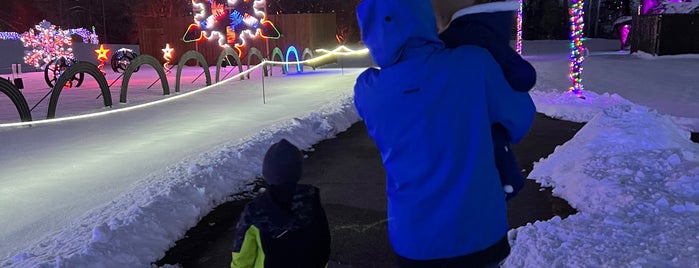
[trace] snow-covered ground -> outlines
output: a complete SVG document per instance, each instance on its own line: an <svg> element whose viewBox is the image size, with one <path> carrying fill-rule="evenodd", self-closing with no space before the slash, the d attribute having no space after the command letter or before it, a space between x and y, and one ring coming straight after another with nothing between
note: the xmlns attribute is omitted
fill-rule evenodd
<svg viewBox="0 0 699 268"><path fill-rule="evenodd" d="M163 256L165 251L205 214L236 192L248 189L248 183L260 173L261 158L269 144L283 137L306 149L359 121L351 101L353 83L359 69L345 70L343 75L337 70L315 70L302 75L276 76L264 80L268 103L263 105L261 100L262 80L259 74L251 80L232 80L197 92L194 86L182 91L196 92L165 103L101 116L21 127L0 127L0 226L0 267L144 267ZM580 213L563 220L557 218L512 230L510 234L513 250L505 267L699 267L699 207L699 146L690 142L688 130L699 131L699 87L695 76L699 58L694 56L652 57L617 52L618 43L612 40L590 40L590 54L585 63L583 76L588 92L584 101L567 94L567 43L563 41L525 41L525 54L539 72L539 81L533 94L538 111L566 120L589 122L573 139L536 164L530 177L554 188L554 193L568 200ZM95 89L88 94L93 102L78 102L69 108L59 103L59 116L105 110L95 98L100 93ZM130 103L115 108L133 107L142 98L143 102L165 98L159 94L148 97L135 96L141 91L135 87L129 93Z"/></svg>
<svg viewBox="0 0 699 268"><path fill-rule="evenodd" d="M61 122L35 123L30 126L0 127L0 173L0 255L4 266L25 267L46 264L63 267L139 267L156 260L204 215L231 195L247 189L247 184L260 174L260 163L267 146L283 137L304 148L344 130L358 120L351 102L352 86L359 70L319 70L282 76L276 68L276 76L263 79L267 104L263 104L261 71L254 72L252 79L241 81L235 79L189 94L174 94L171 101L131 110L123 109L136 104L116 105L114 109L100 108L101 100L94 99L100 91L87 89L71 97L83 98L75 103L93 105L73 108L78 115L86 111L124 110L119 112ZM130 98L145 99L137 96L149 83L133 87L129 94ZM164 99L161 93L145 93ZM190 73L199 74L201 69L194 68ZM59 109L68 107L59 101ZM70 97L62 94L61 101Z"/></svg>

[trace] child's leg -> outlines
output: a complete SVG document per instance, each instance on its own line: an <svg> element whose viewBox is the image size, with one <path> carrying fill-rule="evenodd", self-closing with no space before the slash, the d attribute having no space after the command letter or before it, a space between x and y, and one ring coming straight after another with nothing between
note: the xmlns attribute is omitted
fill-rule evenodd
<svg viewBox="0 0 699 268"><path fill-rule="evenodd" d="M496 164L503 188L506 194L506 199L509 199L513 197L521 190L525 183L525 179L521 172L521 169L517 163L514 154L511 150L507 133L504 127L499 124L495 124L491 128L494 147L494 153Z"/></svg>

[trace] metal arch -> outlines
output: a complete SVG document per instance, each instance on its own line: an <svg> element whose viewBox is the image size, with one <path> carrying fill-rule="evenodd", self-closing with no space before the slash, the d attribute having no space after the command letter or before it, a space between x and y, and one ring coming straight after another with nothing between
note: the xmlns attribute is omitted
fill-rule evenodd
<svg viewBox="0 0 699 268"><path fill-rule="evenodd" d="M163 67L157 59L152 56L143 54L138 56L130 62L124 73L121 86L120 99L120 103L127 103L127 95L128 85L131 77L133 73L138 71L141 66L145 64L149 65L155 69L160 79L163 89L163 95L169 95L170 93L168 81Z"/></svg>
<svg viewBox="0 0 699 268"><path fill-rule="evenodd" d="M1 92L8 96L15 106L20 116L21 121L24 122L32 121L31 114L28 104L26 100L20 90L12 83L8 80L0 77L0 92Z"/></svg>
<svg viewBox="0 0 699 268"><path fill-rule="evenodd" d="M274 62L276 57L274 56L279 56L279 61L283 63L284 59L283 53L279 47L275 47L272 53L271 60ZM283 67L286 65L283 65L281 69L282 70L282 74L286 74L286 68ZM273 69L271 66L270 68L270 75L272 75L272 71Z"/></svg>
<svg viewBox="0 0 699 268"><path fill-rule="evenodd" d="M239 56L234 50L229 47L226 47L220 54L217 61L217 65L216 72L215 81L218 82L220 81L220 72L222 63L224 59L228 56L232 56L236 62L239 70L239 74L243 72L242 62ZM240 79L244 81L244 76L241 76Z"/></svg>
<svg viewBox="0 0 699 268"><path fill-rule="evenodd" d="M211 77L209 69L206 60L202 54L194 50L190 50L183 54L180 59L176 75L176 84L175 91L180 93L181 76L182 70L186 62L191 59L196 59L201 67L204 69L206 80L206 84L207 86L211 85Z"/></svg>
<svg viewBox="0 0 699 268"><path fill-rule="evenodd" d="M247 62L248 70L252 67L250 67L251 58L253 55L257 56L260 61L263 62L264 60L264 58L260 50L254 47L252 47L248 52L247 58ZM263 65L262 67L263 69L263 74L265 77L269 75L268 74L267 67ZM247 76L248 79L250 79L250 73L248 73Z"/></svg>
<svg viewBox="0 0 699 268"><path fill-rule="evenodd" d="M306 60L306 55L307 55L311 56L307 59L312 59L315 57L311 49L309 48L305 48L303 52L302 60ZM311 66L314 71L317 67L317 65L315 64L305 64Z"/></svg>
<svg viewBox="0 0 699 268"><path fill-rule="evenodd" d="M76 74L81 73L86 73L92 76L97 82L101 90L104 101L104 105L107 107L112 106L112 101L107 80L95 64L84 61L77 61L74 65L67 69L65 73L57 80L52 90L48 110L47 119L55 118L55 114L58 101L60 94L68 81L70 79Z"/></svg>

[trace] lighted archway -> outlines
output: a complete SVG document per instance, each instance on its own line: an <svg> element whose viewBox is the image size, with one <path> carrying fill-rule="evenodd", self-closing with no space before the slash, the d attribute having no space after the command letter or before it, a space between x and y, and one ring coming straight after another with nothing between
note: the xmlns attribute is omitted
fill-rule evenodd
<svg viewBox="0 0 699 268"><path fill-rule="evenodd" d="M298 72L302 72L302 67L299 61L300 61L299 55L297 50L294 46L290 46L287 50L285 60L288 63L289 61L290 63L289 58L292 52L294 54L297 62L297 70ZM285 67L287 74L288 72L288 66L290 65L286 64Z"/></svg>
<svg viewBox="0 0 699 268"><path fill-rule="evenodd" d="M243 71L242 63L240 58L236 51L235 51L229 47L226 47L220 54L219 58L218 56L215 81L218 82L220 81L220 72L222 65L223 60L228 56L232 56L234 59L237 65L240 73L244 72ZM244 76L241 76L240 79L244 81Z"/></svg>
<svg viewBox="0 0 699 268"><path fill-rule="evenodd" d="M29 108L26 100L20 90L12 83L8 80L0 77L0 92L1 92L8 96L15 106L19 114L20 118L22 122L32 121L31 112Z"/></svg>
<svg viewBox="0 0 699 268"><path fill-rule="evenodd" d="M131 62L126 69L122 80L120 96L120 103L127 103L127 96L128 84L133 73L139 70L140 66L145 64L149 65L154 68L158 75L160 79L163 90L163 95L170 95L169 85L165 71L163 67L157 59L152 56L143 54L137 57L133 60Z"/></svg>
<svg viewBox="0 0 699 268"><path fill-rule="evenodd" d="M178 92L180 91L181 77L182 70L186 62L191 59L196 59L201 67L204 69L206 80L206 84L207 86L211 85L211 77L207 63L203 55L197 51L191 50L183 54L179 61L178 66L176 77L176 86L175 91Z"/></svg>
<svg viewBox="0 0 699 268"><path fill-rule="evenodd" d="M247 59L248 71L251 67L251 59L253 55L256 56L262 63L264 60L264 59L261 52L257 48L253 47L249 50L247 57ZM267 66L262 66L263 70L263 74L264 76L268 76ZM250 77L250 73L247 74L248 80Z"/></svg>
<svg viewBox="0 0 699 268"><path fill-rule="evenodd" d="M272 53L271 60L274 61L275 61L277 55L279 59L277 60L280 62L284 61L284 58L283 53L279 47L275 47ZM286 74L286 70L285 65L283 65L281 66L282 74ZM270 67L270 75L272 75L273 69L274 68Z"/></svg>
<svg viewBox="0 0 699 268"><path fill-rule="evenodd" d="M107 80L95 64L84 61L78 61L69 68L61 75L52 89L48 110L47 119L55 118L55 114L58 101L61 92L70 79L75 75L81 73L86 73L92 76L97 82L100 87L105 107L109 107L112 106L112 101Z"/></svg>
<svg viewBox="0 0 699 268"><path fill-rule="evenodd" d="M314 57L314 55L310 48L305 48L302 54L303 54L302 59L303 60L313 59ZM314 71L317 67L317 64L315 63L308 63L304 65L306 65L310 66ZM306 57L307 56L309 57Z"/></svg>

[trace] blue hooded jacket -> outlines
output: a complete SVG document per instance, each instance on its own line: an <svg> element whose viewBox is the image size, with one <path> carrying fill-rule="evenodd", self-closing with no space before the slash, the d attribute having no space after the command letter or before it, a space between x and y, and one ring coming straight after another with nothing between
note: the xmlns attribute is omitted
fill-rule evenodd
<svg viewBox="0 0 699 268"><path fill-rule="evenodd" d="M512 90L505 80L499 66L485 49L474 46L465 46L454 49L445 49L437 34L437 28L430 0L363 0L357 10L363 40L380 69L368 69L358 77L355 87L355 104L381 154L387 177L389 239L397 255L414 260L422 260L458 257L485 249L502 239L508 230L504 195L495 166L490 126L498 122L505 127L514 142L518 142L527 132L534 118L534 106L528 94Z"/></svg>

